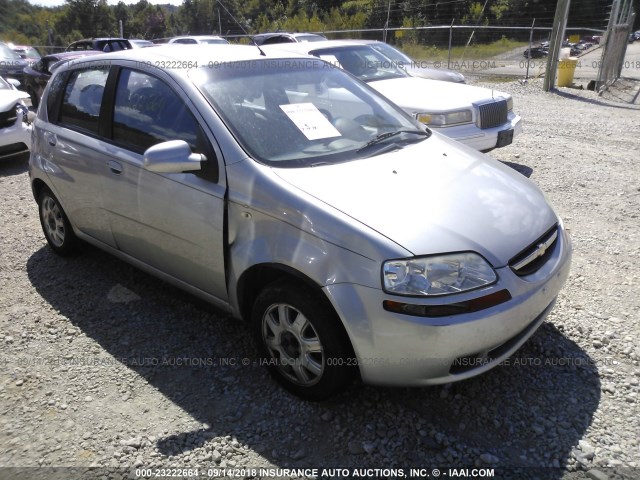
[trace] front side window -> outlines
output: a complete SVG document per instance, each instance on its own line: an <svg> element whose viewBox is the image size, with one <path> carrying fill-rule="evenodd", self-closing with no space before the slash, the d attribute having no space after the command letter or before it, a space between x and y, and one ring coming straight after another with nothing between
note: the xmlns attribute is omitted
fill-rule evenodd
<svg viewBox="0 0 640 480"><path fill-rule="evenodd" d="M66 85L60 112L59 123L63 125L98 134L98 122L103 95L109 71L107 67L102 69L80 69L72 72Z"/></svg>
<svg viewBox="0 0 640 480"><path fill-rule="evenodd" d="M117 84L114 106L113 125L113 140L117 143L129 148L138 153L142 153L148 148L158 143L171 140L184 140L191 146L192 150L197 147L198 126L197 121L179 96L163 81L157 78L135 70L123 69L120 73Z"/></svg>
<svg viewBox="0 0 640 480"><path fill-rule="evenodd" d="M196 174L213 181L218 181L218 166L214 150L196 119L179 95L163 81L155 77L136 70L122 69L118 78L115 95L112 132L114 142L141 155L150 147L159 143L172 140L184 140L190 147L192 152L204 154L208 161L202 163L202 170Z"/></svg>

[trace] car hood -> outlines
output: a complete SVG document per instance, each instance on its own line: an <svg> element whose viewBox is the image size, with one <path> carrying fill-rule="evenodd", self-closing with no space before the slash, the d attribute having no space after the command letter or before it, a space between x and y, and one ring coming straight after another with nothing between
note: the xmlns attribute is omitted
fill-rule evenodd
<svg viewBox="0 0 640 480"><path fill-rule="evenodd" d="M497 268L506 265L510 259L537 239L557 222L557 217L538 188L529 180L514 170L484 155L434 133L431 138L393 152L340 164L296 169L275 168L274 171L280 178L362 223L416 255L472 250L481 254Z"/></svg>
<svg viewBox="0 0 640 480"><path fill-rule="evenodd" d="M404 109L412 113L425 112L443 112L470 107L472 103L484 101L499 97L508 98L509 94L495 90L463 84L433 80L416 77L404 77L384 80L369 81L368 84Z"/></svg>
<svg viewBox="0 0 640 480"><path fill-rule="evenodd" d="M21 100L24 99L29 98L29 95L25 92L20 91L11 89L12 90L0 90L0 112L5 112L12 108L16 103L22 103Z"/></svg>
<svg viewBox="0 0 640 480"><path fill-rule="evenodd" d="M448 70L430 68L424 67L410 66L405 68L411 76L441 81L459 83L465 83L465 77L460 73Z"/></svg>

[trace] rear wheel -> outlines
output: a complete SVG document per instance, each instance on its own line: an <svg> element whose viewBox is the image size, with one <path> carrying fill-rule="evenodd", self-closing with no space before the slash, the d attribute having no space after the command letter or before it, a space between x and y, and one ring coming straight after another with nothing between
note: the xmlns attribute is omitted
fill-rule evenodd
<svg viewBox="0 0 640 480"><path fill-rule="evenodd" d="M288 282L279 282L266 288L258 297L254 305L252 316L252 326L259 346L263 364L266 364L270 372L286 389L303 398L316 401L325 399L344 389L353 379L355 370L350 359L352 355L351 346L336 314L319 296L310 290Z"/></svg>
<svg viewBox="0 0 640 480"><path fill-rule="evenodd" d="M70 255L76 251L79 242L61 205L49 188L44 187L38 196L39 214L41 225L46 239L51 248L58 254L62 256Z"/></svg>

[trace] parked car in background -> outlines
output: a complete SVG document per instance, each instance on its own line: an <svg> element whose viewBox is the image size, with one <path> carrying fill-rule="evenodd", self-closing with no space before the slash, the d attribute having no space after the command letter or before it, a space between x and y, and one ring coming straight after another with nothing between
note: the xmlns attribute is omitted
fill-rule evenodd
<svg viewBox="0 0 640 480"><path fill-rule="evenodd" d="M523 53L523 57L534 59L543 58L547 56L549 52L548 47L542 46L537 46L530 49L526 49Z"/></svg>
<svg viewBox="0 0 640 480"><path fill-rule="evenodd" d="M47 55L43 57L33 65L25 68L24 73L24 90L29 94L33 108L39 107L39 102L45 87L48 82L52 72L52 68L60 62L73 60L84 56L101 54L102 52L92 50L78 51L64 52Z"/></svg>
<svg viewBox="0 0 640 480"><path fill-rule="evenodd" d="M327 40L325 36L319 34L309 33L271 32L273 33L265 33L254 35L251 40L257 45L264 45L282 43L301 43L321 41Z"/></svg>
<svg viewBox="0 0 640 480"><path fill-rule="evenodd" d="M219 36L207 35L198 35L194 36L184 36L174 37L168 40L168 44L228 44L229 42L223 38Z"/></svg>
<svg viewBox="0 0 640 480"><path fill-rule="evenodd" d="M23 74L24 68L28 66L28 62L23 59L6 44L0 42L0 77L4 77L5 79L12 78L18 80L21 84L23 81Z"/></svg>
<svg viewBox="0 0 640 480"><path fill-rule="evenodd" d="M21 58L27 61L29 65L31 65L36 62L41 58L41 54L35 47L22 45L11 45L10 43L9 47L10 46L14 52L18 54Z"/></svg>
<svg viewBox="0 0 640 480"><path fill-rule="evenodd" d="M565 40L562 44L562 48L568 48L570 53L570 56L575 57L576 57L582 54L582 50L578 48L576 43L572 43L567 40Z"/></svg>
<svg viewBox="0 0 640 480"><path fill-rule="evenodd" d="M481 151L487 151L511 144L515 135L521 131L521 118L513 112L513 100L511 95L500 91L456 83L446 82L414 77L402 69L396 66L377 50L368 45L360 45L350 41L329 41L309 43L294 43L265 46L265 52L284 51L309 54L323 59L334 65L345 69L404 109L409 114L422 123L452 138Z"/></svg>
<svg viewBox="0 0 640 480"><path fill-rule="evenodd" d="M398 49L386 43L375 40L354 40L354 43L366 44L377 50L401 67L413 76L443 81L458 83L465 83L465 79L464 75L450 70L430 68L422 65L423 62L415 61Z"/></svg>
<svg viewBox="0 0 640 480"><path fill-rule="evenodd" d="M66 49L66 51L74 51L93 50L105 52L119 51L122 50L131 49L132 47L127 39L119 38L94 38L90 39L84 39L71 43Z"/></svg>
<svg viewBox="0 0 640 480"><path fill-rule="evenodd" d="M24 100L28 98L28 93L16 89L15 85L0 76L0 160L24 154L28 152L31 141L31 128L29 124L29 112Z"/></svg>
<svg viewBox="0 0 640 480"><path fill-rule="evenodd" d="M115 53L68 63L56 70L45 91L34 129L29 175L45 238L56 254L70 254L83 239L218 306L235 319L246 318L255 337L261 362L285 388L305 398L321 400L345 388L357 374L369 384L421 386L464 380L493 368L515 352L544 321L569 273L571 245L563 224L538 188L517 171L430 130L347 72L316 58L288 53L266 57L254 46L218 45L156 48ZM187 66L162 71L154 66L164 61Z"/></svg>
<svg viewBox="0 0 640 480"><path fill-rule="evenodd" d="M129 39L129 43L131 44L132 48L144 48L149 47L154 45L155 44L151 41L142 39Z"/></svg>

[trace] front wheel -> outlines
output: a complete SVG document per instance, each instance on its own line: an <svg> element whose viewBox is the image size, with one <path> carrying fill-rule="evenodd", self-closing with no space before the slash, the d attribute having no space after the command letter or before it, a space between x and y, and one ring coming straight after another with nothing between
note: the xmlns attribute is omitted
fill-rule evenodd
<svg viewBox="0 0 640 480"><path fill-rule="evenodd" d="M258 343L263 364L266 364L271 374L288 390L304 399L317 401L326 399L344 389L352 381L355 371L352 360L353 355L351 346L337 315L319 296L310 290L288 282L278 282L262 291L255 302L252 314L252 327Z"/></svg>
<svg viewBox="0 0 640 480"><path fill-rule="evenodd" d="M49 188L44 187L38 197L39 215L42 228L46 239L51 248L58 254L62 256L66 256L75 253L79 242L64 211L59 202Z"/></svg>

